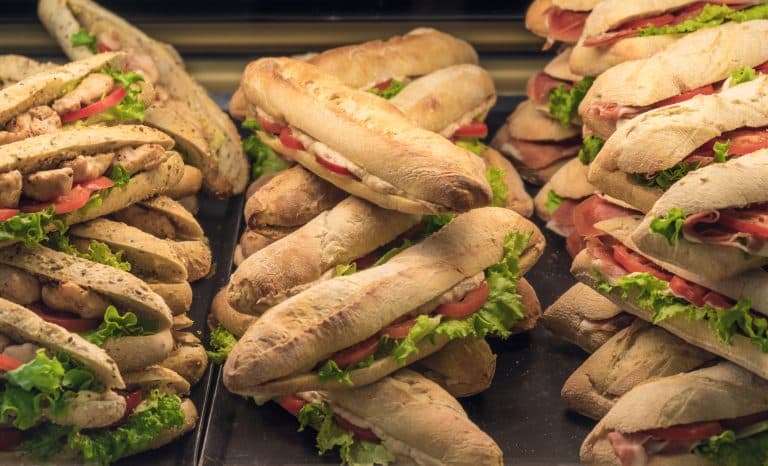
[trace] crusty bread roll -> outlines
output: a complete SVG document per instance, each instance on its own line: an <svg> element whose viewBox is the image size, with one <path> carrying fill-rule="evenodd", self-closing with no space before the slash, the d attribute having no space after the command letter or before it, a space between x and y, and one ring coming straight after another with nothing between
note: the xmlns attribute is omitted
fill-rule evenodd
<svg viewBox="0 0 768 466"><path fill-rule="evenodd" d="M622 466L607 437L610 432L630 433L699 422L731 419L768 410L768 382L729 363L721 363L711 367L663 378L637 386L622 397L586 438L581 448L580 457L584 464L606 466ZM688 453L673 455L661 455L651 456L646 464L650 466L709 466L713 464L704 459Z"/></svg>
<svg viewBox="0 0 768 466"><path fill-rule="evenodd" d="M392 241L419 221L419 217L383 209L358 198L349 197L330 210L323 213L290 235L260 250L243 261L231 278L229 290L229 303L243 313L258 315L274 305L299 292L309 284L318 280L327 272L333 273L335 265L345 265Z"/></svg>
<svg viewBox="0 0 768 466"><path fill-rule="evenodd" d="M597 190L587 179L587 175L589 170L589 166L584 164L577 158L566 160L566 163L555 172L547 183L543 185L533 200L537 216L543 220L547 221L551 218L551 214L546 206L549 191L553 191L559 196L566 199L580 200L593 194Z"/></svg>
<svg viewBox="0 0 768 466"><path fill-rule="evenodd" d="M580 128L576 126L565 127L545 114L537 110L534 102L530 100L525 100L517 106L515 110L508 116L505 123L494 138L494 142L500 138L500 133L512 138L530 141L562 141L573 138L581 134ZM494 143L494 147L499 147Z"/></svg>
<svg viewBox="0 0 768 466"><path fill-rule="evenodd" d="M548 75L558 80L576 82L581 80L583 76L575 73L571 70L569 61L573 51L573 47L568 47L557 55L557 56L545 65L543 71Z"/></svg>
<svg viewBox="0 0 768 466"><path fill-rule="evenodd" d="M159 283L147 282L148 286L165 301L174 316L184 314L190 310L193 298L193 292L189 282L173 283Z"/></svg>
<svg viewBox="0 0 768 466"><path fill-rule="evenodd" d="M732 345L723 344L704 320L693 321L682 318L673 318L661 321L658 325L691 344L699 347L733 362L764 377L768 376L768 353L765 353L747 337L737 333L732 337ZM768 281L768 272L758 269L725 280L713 281L663 261L655 259L653 261L668 271L733 299L744 298L749 299L754 310L766 314L768 307L768 289L765 285ZM597 223L595 227L606 232L633 250L637 249L630 237L640 221L633 217L619 217ZM593 258L587 249L576 255L571 270L576 278L594 288L601 278L594 272L599 269L599 260ZM606 296L624 310L646 321L652 321L653 312L639 306L629 297L624 297L622 291L617 289Z"/></svg>
<svg viewBox="0 0 768 466"><path fill-rule="evenodd" d="M285 58L256 60L246 68L242 84L249 102L272 117L287 123L310 137L311 149L325 153L333 152L358 168L362 179L332 172L317 162L316 155L306 150L287 149L277 138L261 133L266 144L294 159L319 176L347 191L384 207L411 213L430 213L465 210L488 204L492 195L483 174L482 161L475 155L454 145L436 134L418 128L388 102L369 93L350 89L334 78L303 62Z"/></svg>
<svg viewBox="0 0 768 466"><path fill-rule="evenodd" d="M490 387L495 373L496 365L496 357L486 340L477 339L473 337L469 337L451 341L442 349L417 363L414 368L449 392L452 396L459 397L471 396L481 392Z"/></svg>
<svg viewBox="0 0 768 466"><path fill-rule="evenodd" d="M253 315L245 314L239 312L230 306L227 298L228 294L227 287L224 287L216 293L212 302L208 321L209 327L214 328L219 324L238 338L242 337L248 327L256 321L258 317Z"/></svg>
<svg viewBox="0 0 768 466"><path fill-rule="evenodd" d="M541 320L543 325L552 333L580 347L590 353L594 351L601 346L620 330L630 324L634 318L622 311L620 307L591 288L581 283L576 283L545 310Z"/></svg>
<svg viewBox="0 0 768 466"><path fill-rule="evenodd" d="M725 80L733 70L747 66L755 67L768 61L768 20L756 20L742 23L728 23L718 27L703 29L688 35L650 58L622 63L601 74L595 81L580 105L579 112L586 126L596 135L607 139L616 129L616 120L601 118L595 109L598 104L615 104L621 107L646 107L666 99L703 86Z"/></svg>
<svg viewBox="0 0 768 466"><path fill-rule="evenodd" d="M384 41L378 40L331 49L308 58L308 62L316 66L323 72L334 76L348 86L358 89L367 89L379 83L393 78L400 79L425 75L433 71L461 63L478 64L478 56L474 49L465 41L431 28L417 28L402 36L395 36Z"/></svg>
<svg viewBox="0 0 768 466"><path fill-rule="evenodd" d="M547 12L552 6L552 0L533 0L526 11L525 20L525 27L534 34L543 38L547 38L549 34L549 29L547 21Z"/></svg>
<svg viewBox="0 0 768 466"><path fill-rule="evenodd" d="M569 408L592 419L599 420L611 409L619 398L635 386L657 377L665 377L693 370L714 359L714 355L687 343L664 330L638 319L612 337L592 354L565 382L561 394Z"/></svg>
<svg viewBox="0 0 768 466"><path fill-rule="evenodd" d="M512 232L530 232L532 236L519 260L521 274L528 270L543 252L544 238L533 224L512 211L498 208L482 208L462 215L422 242L402 252L383 265L322 282L270 309L246 331L231 353L224 368L224 380L227 388L236 393L255 397L257 401L288 393L323 388L350 388L336 381L321 383L315 374L306 371L329 354L349 347L375 334L391 322L436 298L460 282L479 273L500 259L503 253L504 238ZM400 368L391 356L375 361L368 367L351 371L350 376L355 386L366 385ZM420 352L409 357L406 364L423 358L445 345L446 339L439 337L434 340L419 343Z"/></svg>
<svg viewBox="0 0 768 466"><path fill-rule="evenodd" d="M469 419L459 403L435 383L412 371L404 369L371 385L355 390L329 392L321 394L336 413L353 423L369 426L389 451L399 457L409 458L418 465L456 465L503 466L502 452L495 442Z"/></svg>

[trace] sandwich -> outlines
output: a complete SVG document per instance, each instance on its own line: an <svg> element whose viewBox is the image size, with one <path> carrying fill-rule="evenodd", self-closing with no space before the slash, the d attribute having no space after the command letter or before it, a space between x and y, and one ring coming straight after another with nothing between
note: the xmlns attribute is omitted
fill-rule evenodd
<svg viewBox="0 0 768 466"><path fill-rule="evenodd" d="M586 178L590 167L577 158L573 158L566 162L539 191L534 198L534 203L538 217L547 222L546 226L557 234L570 239L567 244L569 252L573 255L578 251L573 248L579 243L572 237L576 231L573 217L574 211L581 201L595 193L596 189Z"/></svg>
<svg viewBox="0 0 768 466"><path fill-rule="evenodd" d="M565 164L569 158L575 157L579 152L582 141L580 128L563 125L536 109L536 104L529 99L519 104L493 138L491 145L511 160L523 178L530 183L541 185L549 181L557 170Z"/></svg>
<svg viewBox="0 0 768 466"><path fill-rule="evenodd" d="M197 420L197 412L191 401L179 397L189 392L189 385L170 371L155 367L140 371L121 374L116 364L105 351L78 335L46 321L29 309L0 298L0 396L3 400L0 458L3 462L29 464L51 461L58 463L73 462L108 464L121 458L169 443L193 428Z"/></svg>
<svg viewBox="0 0 768 466"><path fill-rule="evenodd" d="M35 136L0 146L0 246L20 241L30 246L45 240L47 232L108 214L159 193L180 179L183 169L183 162L177 153L170 151L173 141L163 133L148 127L137 125L87 126Z"/></svg>
<svg viewBox="0 0 768 466"><path fill-rule="evenodd" d="M24 56L9 54L7 55L0 55L0 90L14 84L31 75L45 71L50 71L58 66L51 63L42 63Z"/></svg>
<svg viewBox="0 0 768 466"><path fill-rule="evenodd" d="M720 465L759 466L768 459L768 452L765 448L766 436L766 411L768 407L768 385L765 380L729 363L721 363L711 367L659 379L637 386L622 397L586 438L581 448L580 456L583 464L604 466L655 465L708 466Z"/></svg>
<svg viewBox="0 0 768 466"><path fill-rule="evenodd" d="M117 220L135 227L158 238L177 240L205 240L205 235L201 226L194 216L179 203L165 196L157 196L136 203L115 212L112 217Z"/></svg>
<svg viewBox="0 0 768 466"><path fill-rule="evenodd" d="M595 227L607 234L587 239L587 248L574 259L572 270L577 279L591 286L631 314L660 326L691 344L731 361L762 376L768 376L768 323L765 296L768 272L758 268L727 279L713 280L693 272L673 265L674 255L691 254L687 248L669 248L662 257L673 258L663 260L638 253L631 235L641 221L637 216L615 218L597 223Z"/></svg>
<svg viewBox="0 0 768 466"><path fill-rule="evenodd" d="M636 216L642 214L629 205L602 193L596 193L576 204L570 211L570 219L564 218L564 222L570 220L570 225L567 230L569 234L566 239L566 248L570 255L574 257L586 247L587 241L591 238L603 236L605 232L595 227L597 223L619 217Z"/></svg>
<svg viewBox="0 0 768 466"><path fill-rule="evenodd" d="M247 66L242 83L247 98L258 116L262 130L258 132L260 139L274 150L295 160L320 177L346 191L386 208L417 214L465 211L491 202L491 190L484 176L484 164L477 156L434 133L418 128L391 104L368 93L351 89L313 66L296 59L259 59ZM337 137L342 126L346 135L342 140Z"/></svg>
<svg viewBox="0 0 768 466"><path fill-rule="evenodd" d="M567 44L575 44L581 36L585 23L590 12L601 0L534 0L526 11L525 22L526 28L535 34L548 39L543 47L546 51L556 42L561 42Z"/></svg>
<svg viewBox="0 0 768 466"><path fill-rule="evenodd" d="M526 94L529 100L533 102L536 109L545 113L565 127L576 126L581 126L581 121L578 115L578 109L579 105L594 81L594 78L576 75L571 71L568 62L573 49L569 48L560 53L539 72L530 77L526 85Z"/></svg>
<svg viewBox="0 0 768 466"><path fill-rule="evenodd" d="M330 49L323 52L302 57L309 63L315 65L323 72L334 76L347 86L372 93L385 99L391 99L418 77L426 75L434 71L460 64L477 64L479 60L476 52L470 44L453 36L431 28L417 28L402 36L395 36L385 40L377 40ZM241 119L246 117L249 104L241 86L234 94L229 105L230 113L236 118Z"/></svg>
<svg viewBox="0 0 768 466"><path fill-rule="evenodd" d="M469 419L460 404L436 384L415 372L404 369L388 377L356 390L325 392L312 391L284 396L275 400L287 411L297 417L301 430L311 428L317 431L316 443L321 456L339 445L339 453L344 464L405 464L428 465L434 464L500 466L504 464L501 450L495 442Z"/></svg>
<svg viewBox="0 0 768 466"><path fill-rule="evenodd" d="M647 58L663 50L682 38L698 30L733 23L742 23L755 20L768 19L768 7L763 0L727 1L702 2L693 0L662 0L651 4L629 0L605 0L594 7L584 26L582 35L572 54L570 64L575 73L591 76L597 76L611 67L626 61Z"/></svg>
<svg viewBox="0 0 768 466"><path fill-rule="evenodd" d="M569 408L587 417L598 420L605 416L621 397L635 387L652 379L666 377L695 370L714 360L715 356L701 349L687 343L664 330L638 319L612 337L592 354L567 380L562 388L561 395Z"/></svg>
<svg viewBox="0 0 768 466"><path fill-rule="evenodd" d="M382 265L319 283L271 308L249 328L235 346L224 367L224 383L230 391L262 401L275 396L316 389L345 389L366 385L439 350L451 340L471 336L482 338L489 334L508 336L516 323L527 318L517 287L518 278L533 265L542 253L545 241L535 226L512 211L496 208L483 208L461 215L427 239L395 256ZM418 276L430 276L427 282L419 283ZM240 304L233 298L233 288L230 292L230 304Z"/></svg>
<svg viewBox="0 0 768 466"><path fill-rule="evenodd" d="M89 0L41 0L38 4L38 14L42 22L70 59L78 60L96 56L100 53L122 50L127 54L126 68L153 84L157 90L156 98L152 100L145 116L147 123L173 135L186 160L202 170L206 191L217 197L226 197L243 192L247 183L248 163L242 148L239 133L230 119L186 71L181 58L172 46L154 40L118 16Z"/></svg>
<svg viewBox="0 0 768 466"><path fill-rule="evenodd" d="M768 21L758 20L741 23L731 23L715 28L708 28L682 38L664 50L646 59L635 60L615 66L597 77L579 106L579 114L590 134L606 139L623 123L653 109L689 100L696 96L716 93L724 89L722 85L734 71L750 68L760 71L768 60L768 48L765 39L768 34ZM639 6L645 3L629 2ZM609 5L608 1L600 5Z"/></svg>
<svg viewBox="0 0 768 466"><path fill-rule="evenodd" d="M70 331L82 333L87 340L103 348L117 364L122 372L139 370L163 360L170 354L173 346L171 311L160 296L152 291L149 286L129 273L114 267L98 263L40 246L33 250L17 245L0 249L1 285L2 298L31 308L46 321L59 325Z"/></svg>
<svg viewBox="0 0 768 466"><path fill-rule="evenodd" d="M768 137L765 128L768 124L768 115L763 108L763 103L768 103L768 77L750 68L739 68L726 82L728 88L716 94L696 97L687 101L650 111L627 122L605 143L590 166L589 179L601 190L632 205L646 213L663 194L691 171L713 164L719 164L768 147Z"/></svg>
<svg viewBox="0 0 768 466"><path fill-rule="evenodd" d="M184 329L185 331L173 331L174 346L167 358L157 363L157 366L170 370L182 377L189 385L194 386L201 380L208 366L208 358L207 351L198 337L188 329Z"/></svg>
<svg viewBox="0 0 768 466"><path fill-rule="evenodd" d="M632 315L623 312L621 308L591 288L581 283L576 283L543 312L541 321L545 328L555 335L578 346L588 353L594 352L616 334L631 324L634 319Z"/></svg>

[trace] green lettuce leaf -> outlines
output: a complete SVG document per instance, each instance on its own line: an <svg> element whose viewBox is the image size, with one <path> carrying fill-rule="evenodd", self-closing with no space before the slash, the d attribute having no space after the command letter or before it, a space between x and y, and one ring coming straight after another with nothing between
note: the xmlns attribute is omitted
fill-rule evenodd
<svg viewBox="0 0 768 466"><path fill-rule="evenodd" d="M357 263L353 262L349 264L341 264L336 266L334 272L334 276L342 276L349 275L353 274L357 272Z"/></svg>
<svg viewBox="0 0 768 466"><path fill-rule="evenodd" d="M639 29L638 35L642 37L648 36L672 34L680 34L694 32L700 29L705 28L718 26L728 21L741 22L760 19L768 19L768 5L763 4L742 10L735 10L725 5L706 5L698 16L689 19L677 25L649 26Z"/></svg>
<svg viewBox="0 0 768 466"><path fill-rule="evenodd" d="M419 342L433 333L440 323L442 317L438 316L431 317L426 315L418 315L416 322L410 330L406 337L395 341L391 354L395 359L398 365L404 365L411 354L418 354L419 350L417 346Z"/></svg>
<svg viewBox="0 0 768 466"><path fill-rule="evenodd" d="M590 77L585 77L570 89L568 89L562 84L550 91L548 98L548 104L549 112L553 118L559 121L562 126L566 127L570 127L573 120L577 117L579 105L594 82L594 78Z"/></svg>
<svg viewBox="0 0 768 466"><path fill-rule="evenodd" d="M732 71L730 75L731 81L731 86L737 85L751 81L757 78L758 74L755 69L748 66L746 66Z"/></svg>
<svg viewBox="0 0 768 466"><path fill-rule="evenodd" d="M722 434L714 436L694 448L693 453L718 465L727 466L765 466L768 462L768 432L763 432L746 437L740 438L731 430L726 430Z"/></svg>
<svg viewBox="0 0 768 466"><path fill-rule="evenodd" d="M470 151L478 155L483 154L489 147L482 142L481 142L479 138L463 138L455 141L456 145L462 148Z"/></svg>
<svg viewBox="0 0 768 466"><path fill-rule="evenodd" d="M505 181L506 172L502 169L494 167L490 167L486 172L485 176L490 185L492 192L492 201L490 205L496 207L506 207L508 196L508 187Z"/></svg>
<svg viewBox="0 0 768 466"><path fill-rule="evenodd" d="M405 86L405 85L402 81L394 80L394 78L386 89L382 90L375 86L369 89L368 92L388 100L392 98L398 94Z"/></svg>
<svg viewBox="0 0 768 466"><path fill-rule="evenodd" d="M213 363L221 365L225 362L229 354L237 342L237 338L230 332L222 326L220 324L210 332L209 345L211 349L206 351L209 358Z"/></svg>
<svg viewBox="0 0 768 466"><path fill-rule="evenodd" d="M648 273L633 273L619 279L615 285L602 280L597 288L600 292L608 293L618 289L624 299L635 301L640 308L653 312L652 321L657 324L666 320L676 318L705 322L723 345L731 345L733 336L737 334L747 337L764 352L768 352L768 319L751 314L751 303L746 299L742 298L730 308L717 308L707 304L701 307L696 306L672 294L666 281L659 279Z"/></svg>
<svg viewBox="0 0 768 466"><path fill-rule="evenodd" d="M112 252L109 246L104 243L94 240L90 241L87 252L81 252L71 244L69 236L58 231L49 234L49 238L45 243L46 247L77 257L101 264L110 266L117 269L130 272L131 268L131 264L123 259L123 251Z"/></svg>
<svg viewBox="0 0 768 466"><path fill-rule="evenodd" d="M344 369L340 368L338 364L333 360L330 359L324 363L317 372L318 379L322 382L336 381L349 386L353 385L350 374L351 366Z"/></svg>
<svg viewBox="0 0 768 466"><path fill-rule="evenodd" d="M595 159L605 143L605 140L597 136L587 136L583 138L583 147L579 151L577 156L580 162L585 165L589 165Z"/></svg>
<svg viewBox="0 0 768 466"><path fill-rule="evenodd" d="M682 161L673 167L656 173L652 176L648 178L639 174L635 176L636 180L642 185L653 188L658 188L665 191L678 181L684 177L690 172L700 168L700 162L693 163Z"/></svg>
<svg viewBox="0 0 768 466"><path fill-rule="evenodd" d="M83 46L87 47L90 52L97 55L98 51L96 45L96 36L89 33L86 29L82 28L72 35L70 41L72 46Z"/></svg>
<svg viewBox="0 0 768 466"><path fill-rule="evenodd" d="M84 338L95 345L100 346L110 339L131 336L141 336L154 334L159 330L159 323L155 320L145 320L139 319L133 312L127 312L121 315L115 307L111 305L105 310L103 321L97 329L83 335Z"/></svg>
<svg viewBox="0 0 768 466"><path fill-rule="evenodd" d="M547 199L545 203L545 207L550 214L554 212L559 208L562 203L564 199L560 196L552 189L550 189L547 194Z"/></svg>
<svg viewBox="0 0 768 466"><path fill-rule="evenodd" d="M0 222L0 242L11 241L22 241L27 247L32 248L36 246L47 239L46 228L50 225L56 225L59 230L66 230L66 225L58 219L55 214L55 208L52 206L43 211L31 213L21 213L7 220Z"/></svg>
<svg viewBox="0 0 768 466"><path fill-rule="evenodd" d="M340 447L340 454L343 464L354 466L388 465L396 459L383 445L355 439L352 433L341 428L335 421L333 412L327 403L307 403L299 412L297 416L300 426L299 431L303 431L308 426L317 430L316 445L321 456L337 447Z"/></svg>
<svg viewBox="0 0 768 466"><path fill-rule="evenodd" d="M77 212L85 214L94 209L98 208L102 205L103 201L101 194L97 192L91 195L91 196L84 206L77 210Z"/></svg>
<svg viewBox="0 0 768 466"><path fill-rule="evenodd" d="M277 155L270 147L265 144L257 134L252 134L243 140L243 146L246 153L252 161L251 174L251 179L254 180L267 173L275 173L287 169L290 165L289 163ZM261 131L262 129L257 120L251 119L247 119L242 123L242 127L254 131Z"/></svg>
<svg viewBox="0 0 768 466"><path fill-rule="evenodd" d="M89 431L80 431L72 428L67 437L67 446L72 450L79 453L85 463L90 464L107 465L120 459L145 449L149 443L160 435L163 431L181 427L184 421L184 414L181 408L181 399L175 395L162 394L159 390L154 390L150 395L149 399L142 402L134 413L121 425L113 429L100 429Z"/></svg>
<svg viewBox="0 0 768 466"><path fill-rule="evenodd" d="M418 238L417 242L422 240L437 231L438 231L444 226L451 222L456 216L452 214L440 214L436 215L427 215L421 218L424 228Z"/></svg>
<svg viewBox="0 0 768 466"><path fill-rule="evenodd" d="M93 124L97 122L112 121L144 121L146 106L140 97L142 88L139 82L144 81L144 77L139 73L130 71L126 72L106 67L100 71L111 76L118 85L126 90L126 95L118 104L88 119L86 124ZM98 119L96 122L92 118Z"/></svg>
<svg viewBox="0 0 768 466"><path fill-rule="evenodd" d="M393 257L411 246L416 243L408 239L405 239L400 246L393 248L389 250L378 259L372 266L378 266L386 263Z"/></svg>
<svg viewBox="0 0 768 466"><path fill-rule="evenodd" d="M120 164L115 164L112 168L110 173L109 178L115 183L112 189L119 188L125 186L129 183L131 178L131 174Z"/></svg>
<svg viewBox="0 0 768 466"><path fill-rule="evenodd" d="M681 209L673 208L668 211L666 215L656 218L651 222L650 227L651 232L663 235L667 240L670 245L676 244L682 235L682 230L687 216Z"/></svg>
<svg viewBox="0 0 768 466"><path fill-rule="evenodd" d="M731 143L729 139L725 141L721 141L715 142L713 147L714 155L714 159L715 163L725 163L728 158L728 154Z"/></svg>

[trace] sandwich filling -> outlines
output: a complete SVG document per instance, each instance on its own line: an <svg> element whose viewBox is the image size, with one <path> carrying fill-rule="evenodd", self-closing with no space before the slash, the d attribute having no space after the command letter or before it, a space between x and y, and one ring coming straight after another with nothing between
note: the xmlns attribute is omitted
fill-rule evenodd
<svg viewBox="0 0 768 466"><path fill-rule="evenodd" d="M753 6L749 3L736 0L707 1L694 2L686 6L657 15L649 17L632 19L609 30L592 36L586 37L583 42L584 47L609 47L627 38L675 34L676 35L686 34L705 28L718 26L727 22L742 22L768 18L768 5L759 5Z"/></svg>
<svg viewBox="0 0 768 466"><path fill-rule="evenodd" d="M736 418L679 425L631 433L610 432L607 436L615 454L623 466L646 466L654 456L681 455L691 453L719 465L730 466L763 466L768 459L768 413L764 412Z"/></svg>
<svg viewBox="0 0 768 466"><path fill-rule="evenodd" d="M532 76L527 82L526 91L527 97L539 106L545 106L552 117L565 127L571 127L574 121L578 121L578 107L593 83L595 78L588 77L578 81L566 81L555 78L542 71Z"/></svg>
<svg viewBox="0 0 768 466"><path fill-rule="evenodd" d="M603 220L635 214L636 212L614 204L596 194L580 202L569 200L563 200L553 212L552 217L547 226L566 237L566 249L573 258L586 247L586 240L591 237L598 237L604 235L602 231L595 228L595 224Z"/></svg>
<svg viewBox="0 0 768 466"><path fill-rule="evenodd" d="M546 11L546 17L545 21L548 33L547 38L547 42L544 47L545 50L550 48L557 40L569 44L575 44L581 37L586 20L589 15L589 11L575 11L553 6Z"/></svg>
<svg viewBox="0 0 768 466"><path fill-rule="evenodd" d="M750 301L744 298L735 301L717 292L682 278L666 270L605 234L599 237L592 237L587 240L587 248L595 266L595 271L598 281L596 289L606 295L615 294L644 310L652 313L651 318L652 323L659 324L671 319L682 319L705 322L722 345L731 345L735 334L747 338L764 352L768 352L768 320L753 310Z"/></svg>

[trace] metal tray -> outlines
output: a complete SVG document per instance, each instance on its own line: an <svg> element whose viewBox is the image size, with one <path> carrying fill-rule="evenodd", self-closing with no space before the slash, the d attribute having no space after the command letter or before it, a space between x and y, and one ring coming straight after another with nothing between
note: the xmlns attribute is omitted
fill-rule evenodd
<svg viewBox="0 0 768 466"><path fill-rule="evenodd" d="M498 355L496 375L492 387L482 394L461 400L469 416L501 446L507 464L524 465L578 465L578 448L591 427L591 421L566 411L559 394L562 385L571 372L587 357L580 349L557 339L540 327L528 335L520 335L504 341L492 341L492 347ZM207 428L198 465L205 466L339 464L339 458L333 455L319 458L314 444L315 432L298 432L296 419L273 402L258 408L253 402L229 393L217 376L212 392ZM536 290L544 308L550 304L575 282L569 272L570 258L565 250L563 239L551 233L539 222L547 238L547 249L539 262L526 276ZM520 101L521 97L501 97L488 118L489 126L493 133Z"/></svg>

